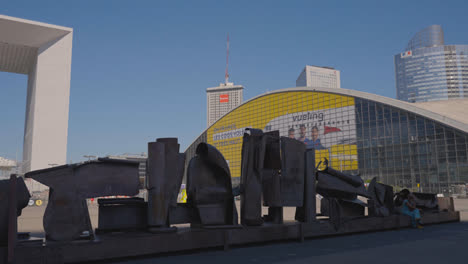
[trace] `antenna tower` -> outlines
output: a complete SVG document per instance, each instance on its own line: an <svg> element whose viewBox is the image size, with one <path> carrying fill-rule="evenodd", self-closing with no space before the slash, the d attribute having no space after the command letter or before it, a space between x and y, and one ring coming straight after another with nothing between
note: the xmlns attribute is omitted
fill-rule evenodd
<svg viewBox="0 0 468 264"><path fill-rule="evenodd" d="M227 86L229 77L228 71L228 67L229 51L229 33L227 36L227 47L226 62L225 79L225 83Z"/></svg>

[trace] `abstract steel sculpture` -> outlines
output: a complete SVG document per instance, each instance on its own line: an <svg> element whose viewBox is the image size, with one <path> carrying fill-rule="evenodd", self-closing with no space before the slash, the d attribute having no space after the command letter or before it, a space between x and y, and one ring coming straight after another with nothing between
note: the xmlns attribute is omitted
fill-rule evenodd
<svg viewBox="0 0 468 264"><path fill-rule="evenodd" d="M177 206L177 195L181 185L184 172L185 154L179 152L180 145L178 143L177 138L160 138L153 142L148 143L147 176L148 202L148 225L151 231L156 232L160 232L175 231L176 229L170 227L170 211Z"/></svg>
<svg viewBox="0 0 468 264"><path fill-rule="evenodd" d="M266 140L262 131L258 129L246 129L243 138L241 165L240 196L241 198L241 224L254 226L263 224L263 221L261 213L262 175L264 166L265 152L265 146Z"/></svg>
<svg viewBox="0 0 468 264"><path fill-rule="evenodd" d="M364 216L366 204L357 199L358 195L366 197L370 196L365 188L363 180L359 176L346 174L335 170L327 165L329 160L325 159L324 164L326 168L317 172L317 185L316 192L323 196L321 203L321 214L330 217L330 221L334 224L335 228L339 228L342 219L348 217L357 217Z"/></svg>
<svg viewBox="0 0 468 264"><path fill-rule="evenodd" d="M139 188L138 162L105 159L30 172L26 176L50 186L49 201L43 220L48 244L41 240L23 246L24 241L17 243L16 217L28 202L29 194L21 178L13 177L10 182L0 181L0 217L1 245L8 238L8 250L0 245L0 263L7 259L9 263L30 263L35 261L60 262L98 261L106 259L223 246L226 250L230 246L279 240L296 239L303 241L305 237L316 237L410 226L409 217L392 215L392 188L373 179L367 191L360 177L343 173L326 166L325 170L317 171L315 164L315 149L306 150L303 142L279 136L278 131L265 133L256 129L247 129L242 147L241 182L239 189L241 200L242 224L247 228L237 225L238 217L235 205L229 166L223 156L215 147L202 142L197 146L196 155L188 162L187 177L187 203L177 203L176 199L183 177L185 156L179 152L179 145L176 138L162 138L148 144L148 152L146 186L148 190L148 203L141 198L99 199L99 237L99 241L70 241L83 237L83 231L89 231L87 238L94 238L85 199L89 198L116 195L136 195ZM459 213L454 211L453 200L445 200L445 211L423 215L429 224L461 220ZM428 210L436 210L438 206L434 194L415 193L420 205ZM283 210L285 206L296 206L295 222L283 223ZM316 220L316 191L324 197L321 203L322 215L329 215L329 221ZM364 218L364 204L356 199L358 195L369 198L369 215L383 218ZM262 195L264 206L268 206L268 215L261 217ZM172 224L191 223L190 227L173 228ZM51 239L67 243L49 243ZM118 233L106 234L110 230ZM128 234L138 229L138 233Z"/></svg>
<svg viewBox="0 0 468 264"><path fill-rule="evenodd" d="M264 205L269 207L268 214L264 219L277 224L283 223L283 207L291 206L294 207L302 207L304 200L305 157L305 145L303 142L285 137L281 137L276 140L269 140L270 144L280 144L280 154L278 158L281 162L280 170L265 167L262 180ZM278 147L273 148L266 148L267 151L270 149L277 149ZM268 152L265 157L272 155ZM265 137L271 137L271 135L266 134Z"/></svg>
<svg viewBox="0 0 468 264"><path fill-rule="evenodd" d="M393 195L393 187L377 182L377 178L375 176L369 184L368 189L368 193L370 198L368 202L369 209L368 207L369 216L378 216L382 217L391 215L394 211Z"/></svg>
<svg viewBox="0 0 468 264"><path fill-rule="evenodd" d="M267 168L263 168L263 187L264 205L271 207L279 207L290 206L301 207L303 203L304 175L304 162L305 144L298 140L282 137L277 141L270 144L280 144L281 153L278 157L281 165L279 169ZM266 156L271 156L271 154Z"/></svg>
<svg viewBox="0 0 468 264"><path fill-rule="evenodd" d="M99 208L98 215L98 228L96 229L96 233L112 232L117 231L124 231L145 230L147 227L147 204L143 198L131 197L133 198L112 198L98 199Z"/></svg>
<svg viewBox="0 0 468 264"><path fill-rule="evenodd" d="M339 171L335 170L327 165L325 169L321 171L318 171L317 178L317 193L318 193L325 197L331 197L352 200L357 198L357 195L368 197L367 189L366 191L363 180L358 176L346 174Z"/></svg>
<svg viewBox="0 0 468 264"><path fill-rule="evenodd" d="M428 193L424 193L414 192L415 199L416 203L416 207L424 211L438 211L439 208L438 203L437 195L436 194Z"/></svg>
<svg viewBox="0 0 468 264"><path fill-rule="evenodd" d="M21 215L22 209L26 207L30 198L29 192L24 182L23 178L12 175L10 180L0 180L0 245L6 245L8 240L9 229L9 225L17 223L16 222L16 217ZM11 210L16 215L11 216L9 212ZM11 199L12 195L17 198L13 201ZM14 208L10 208L13 204ZM13 183L14 180L17 183ZM15 190L10 189L14 188ZM15 223L12 223L13 220Z"/></svg>
<svg viewBox="0 0 468 264"><path fill-rule="evenodd" d="M101 158L96 161L92 161L80 164L65 165L47 169L33 171L26 174L26 178L31 178L50 187L48 204L43 219L44 228L47 240L64 241L79 239L85 231L89 232L91 239L93 233L86 202L87 198L117 195L124 195L129 196L136 195L139 190L138 162L123 160L118 160Z"/></svg>
<svg viewBox="0 0 468 264"><path fill-rule="evenodd" d="M191 218L192 227L213 227L237 225L238 219L237 211L234 202L234 197L232 192L231 175L228 165L222 154L214 146L204 143L200 143L196 149L196 156L190 160L187 173L187 203L193 210L193 214Z"/></svg>
<svg viewBox="0 0 468 264"><path fill-rule="evenodd" d="M315 186L313 177L314 173L314 160L310 164L312 169L308 169L306 175L306 165L305 146L303 142L297 140L284 137L280 137L278 131L264 133L260 130L256 129L246 129L243 140L242 152L241 175L241 220L242 224L251 226L260 225L265 221L280 224L283 222L283 207L290 206L300 208L301 212L298 212L297 219L305 221L305 214L304 199L309 197L305 197L304 184L305 186L305 179L309 174L308 187ZM262 193L263 195L264 206L268 206L268 214L262 218L261 213L261 203ZM312 202L309 200L307 210L309 210Z"/></svg>
<svg viewBox="0 0 468 264"><path fill-rule="evenodd" d="M296 209L295 220L306 223L311 223L316 221L316 179L315 156L315 149L307 149L305 155L305 166L304 191L304 199L303 206Z"/></svg>

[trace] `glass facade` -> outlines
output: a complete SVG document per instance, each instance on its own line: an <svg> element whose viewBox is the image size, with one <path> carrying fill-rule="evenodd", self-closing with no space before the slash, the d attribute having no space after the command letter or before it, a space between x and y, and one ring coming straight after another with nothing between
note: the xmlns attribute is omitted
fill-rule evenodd
<svg viewBox="0 0 468 264"><path fill-rule="evenodd" d="M408 42L406 49L408 51L419 48L424 47L430 47L444 45L444 34L441 26L439 25L432 25L415 34L412 39Z"/></svg>
<svg viewBox="0 0 468 264"><path fill-rule="evenodd" d="M461 131L425 117L393 106L358 97L315 91L292 91L271 93L260 96L243 104L223 117L203 133L186 151L188 161L193 156L199 142L206 142L217 147L228 161L234 185L239 183L243 129L250 127L266 131L279 130L281 136L290 136L302 141L310 148L315 148L317 160L327 158L335 169L352 173L359 173L364 180L377 177L379 181L397 187L429 192L451 194L457 186L465 186L468 181L468 161L467 157L468 145L467 131Z"/></svg>
<svg viewBox="0 0 468 264"><path fill-rule="evenodd" d="M467 139L468 134L429 119L404 110L362 99L356 99L356 124L358 143L359 172L363 178L371 178L376 175L379 180L390 185L414 189L418 188L418 183L421 191L450 194L457 185L464 185L468 182Z"/></svg>
<svg viewBox="0 0 468 264"><path fill-rule="evenodd" d="M442 28L439 26L431 26L416 34L414 38L410 41L405 52L394 56L397 94L397 99L410 102L421 102L462 98L468 97L468 45L444 45Z"/></svg>

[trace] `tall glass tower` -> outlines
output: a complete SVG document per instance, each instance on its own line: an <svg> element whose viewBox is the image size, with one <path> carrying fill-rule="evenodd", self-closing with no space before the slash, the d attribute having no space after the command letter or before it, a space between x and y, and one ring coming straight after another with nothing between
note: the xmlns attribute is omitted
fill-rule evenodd
<svg viewBox="0 0 468 264"><path fill-rule="evenodd" d="M421 102L464 98L468 98L468 45L445 45L443 31L441 25L432 25L417 33L409 42L404 52L394 56L396 83L397 99L410 102Z"/></svg>

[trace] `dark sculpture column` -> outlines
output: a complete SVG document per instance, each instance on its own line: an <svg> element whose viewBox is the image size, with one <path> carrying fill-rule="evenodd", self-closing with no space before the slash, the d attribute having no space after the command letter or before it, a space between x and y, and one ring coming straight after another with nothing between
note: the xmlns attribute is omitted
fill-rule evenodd
<svg viewBox="0 0 468 264"><path fill-rule="evenodd" d="M18 236L17 231L17 217L21 215L22 209L28 205L30 195L26 186L25 185L23 178L19 177L15 174L12 173L9 180L0 180L0 248L7 246L8 249L4 255L9 263L14 263L15 259L15 250ZM0 258L0 262L4 261L4 259Z"/></svg>
<svg viewBox="0 0 468 264"><path fill-rule="evenodd" d="M287 206L296 207L303 207L304 198L305 156L305 146L303 142L293 139L285 137L277 137L276 142L267 139L267 142L276 143L273 145L279 145L281 155L278 155L278 161L277 167L280 163L280 167L266 168L272 165L265 162L265 172L273 172L263 174L263 191L264 205L269 207L269 215L263 218L267 221L277 224L283 223L283 207ZM275 153L269 153L271 149L271 144L267 144L268 148L265 157L271 156ZM264 136L268 138L269 135Z"/></svg>
<svg viewBox="0 0 468 264"><path fill-rule="evenodd" d="M263 131L256 129L247 129L243 139L242 151L241 172L240 193L241 191L241 225L259 225L263 224L263 220L261 214L262 176L264 164L265 148L265 140L263 137Z"/></svg>
<svg viewBox="0 0 468 264"><path fill-rule="evenodd" d="M368 191L370 199L368 199L368 212L369 216L382 216L380 217L388 216L393 213L394 209L393 196L393 187L388 185L382 184L377 182L377 178L375 176L371 181L368 187Z"/></svg>
<svg viewBox="0 0 468 264"><path fill-rule="evenodd" d="M304 202L303 206L296 209L296 214L295 219L302 222L309 223L315 221L316 217L316 195L315 184L316 180L315 157L315 149L307 149L305 155L305 171L304 194Z"/></svg>
<svg viewBox="0 0 468 264"><path fill-rule="evenodd" d="M177 207L177 197L182 181L185 159L185 155L179 152L179 145L176 138L161 138L154 142L148 143L147 178L148 200L148 225L152 231L164 231L165 228L170 228L169 212L171 207Z"/></svg>

